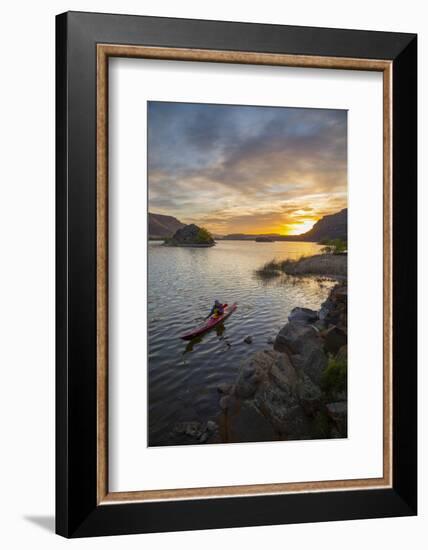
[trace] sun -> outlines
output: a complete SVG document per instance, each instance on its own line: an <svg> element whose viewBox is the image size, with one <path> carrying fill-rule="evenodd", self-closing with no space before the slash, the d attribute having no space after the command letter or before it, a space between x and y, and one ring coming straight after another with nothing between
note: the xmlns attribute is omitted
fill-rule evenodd
<svg viewBox="0 0 428 550"><path fill-rule="evenodd" d="M298 235L303 234L310 230L314 225L316 220L311 219L308 219L288 224L287 230L288 228L287 234L290 235Z"/></svg>

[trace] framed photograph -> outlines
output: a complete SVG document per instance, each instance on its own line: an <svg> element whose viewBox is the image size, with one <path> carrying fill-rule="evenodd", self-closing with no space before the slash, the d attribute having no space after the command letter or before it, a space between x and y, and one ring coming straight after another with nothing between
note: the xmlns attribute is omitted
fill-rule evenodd
<svg viewBox="0 0 428 550"><path fill-rule="evenodd" d="M416 325L416 143L417 37L409 34L70 12L57 16L57 150L57 321L56 500L57 534L74 537L415 515L417 510Z"/></svg>

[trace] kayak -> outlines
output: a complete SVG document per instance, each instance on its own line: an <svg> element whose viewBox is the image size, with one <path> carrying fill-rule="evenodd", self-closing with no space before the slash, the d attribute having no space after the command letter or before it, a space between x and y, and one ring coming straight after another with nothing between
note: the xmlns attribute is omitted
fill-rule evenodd
<svg viewBox="0 0 428 550"><path fill-rule="evenodd" d="M224 314L218 317L211 316L206 322L187 333L183 334L180 338L184 340L190 340L208 331L231 315L235 311L237 307L237 302L229 306L228 304L224 309Z"/></svg>

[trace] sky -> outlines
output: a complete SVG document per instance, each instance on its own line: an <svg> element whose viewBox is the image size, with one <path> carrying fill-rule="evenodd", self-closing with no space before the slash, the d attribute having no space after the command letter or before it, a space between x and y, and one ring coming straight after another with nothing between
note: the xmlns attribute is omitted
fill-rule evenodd
<svg viewBox="0 0 428 550"><path fill-rule="evenodd" d="M312 109L179 103L149 101L148 106L148 152L149 212L172 215L184 223L195 223L218 235L234 233L258 233L300 234L309 230L318 219L327 214L335 213L347 206L347 112L343 110Z"/></svg>

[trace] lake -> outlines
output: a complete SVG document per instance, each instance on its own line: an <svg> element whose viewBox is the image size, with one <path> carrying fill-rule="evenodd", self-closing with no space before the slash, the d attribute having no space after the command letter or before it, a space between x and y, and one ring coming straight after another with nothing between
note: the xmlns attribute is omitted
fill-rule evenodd
<svg viewBox="0 0 428 550"><path fill-rule="evenodd" d="M148 373L149 423L149 446L174 444L172 433L175 424L181 422L215 420L219 413L219 401L218 384L234 382L241 361L258 350L272 348L272 341L280 329L287 321L288 314L296 306L318 309L334 283L312 279L298 279L282 276L266 281L261 280L253 273L266 262L275 259L296 258L317 253L321 247L315 243L289 242L259 243L252 241L218 241L216 246L211 248L184 248L164 247L161 242L150 241L148 248L148 325L149 359ZM180 339L180 335L201 323L208 314L215 299L225 303L238 302L238 309L224 322L198 340L187 342ZM246 336L251 336L252 344L244 343Z"/></svg>

